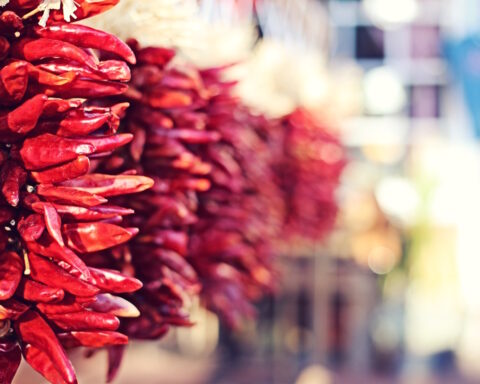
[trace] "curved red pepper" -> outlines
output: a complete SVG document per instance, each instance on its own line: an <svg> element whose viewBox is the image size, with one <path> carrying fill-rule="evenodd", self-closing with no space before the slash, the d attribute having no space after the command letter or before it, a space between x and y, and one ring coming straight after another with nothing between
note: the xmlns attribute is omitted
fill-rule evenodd
<svg viewBox="0 0 480 384"><path fill-rule="evenodd" d="M40 184L37 188L37 193L52 202L59 203L68 203L86 207L92 207L100 205L106 203L108 200L98 195L93 194L79 189L67 187L60 186L56 186Z"/></svg>
<svg viewBox="0 0 480 384"><path fill-rule="evenodd" d="M49 167L76 159L80 155L86 155L94 153L95 149L93 145L77 140L64 138L47 133L33 138L29 138L25 140L20 151L20 156L27 170L37 170Z"/></svg>
<svg viewBox="0 0 480 384"><path fill-rule="evenodd" d="M93 329L99 330L114 331L118 329L120 322L116 316L105 313L98 313L91 311L83 310L85 311L59 314L51 314L47 317L60 328L67 331L87 331Z"/></svg>
<svg viewBox="0 0 480 384"><path fill-rule="evenodd" d="M67 349L82 346L94 348L101 348L107 346L128 344L128 337L118 332L106 331L97 331L93 332L79 331L74 331L67 333L61 333L57 335L63 346Z"/></svg>
<svg viewBox="0 0 480 384"><path fill-rule="evenodd" d="M88 157L84 156L79 156L74 160L70 162L41 171L32 171L31 174L32 177L36 182L46 184L53 184L58 183L74 178L85 175L89 171L90 167L90 161Z"/></svg>
<svg viewBox="0 0 480 384"><path fill-rule="evenodd" d="M138 280L132 277L126 276L116 271L112 270L101 269L93 268L89 268L93 279L93 284L105 292L118 293L129 293L134 292L138 290L142 287L142 283Z"/></svg>
<svg viewBox="0 0 480 384"><path fill-rule="evenodd" d="M144 176L128 175L119 175L115 176L100 174L90 174L79 178L62 183L62 185L105 197L137 193L150 189L153 185L153 180Z"/></svg>
<svg viewBox="0 0 480 384"><path fill-rule="evenodd" d="M46 226L48 232L52 238L60 247L64 247L64 242L62 237L61 228L62 223L61 219L53 205L50 203L43 203L43 210L44 218Z"/></svg>
<svg viewBox="0 0 480 384"><path fill-rule="evenodd" d="M139 230L124 228L116 225L103 222L96 222L94 223L79 223L65 224L63 227L63 232L69 247L81 253L91 253L107 249L124 243L130 240L133 236L137 234Z"/></svg>
<svg viewBox="0 0 480 384"><path fill-rule="evenodd" d="M40 364L33 365L35 369L41 368L40 374L47 374L53 368L57 371L64 381L70 384L77 384L76 376L72 365L52 330L39 314L31 310L25 313L19 320L15 322L15 327L16 331L26 345L30 344L48 357L44 362L50 361L52 364ZM28 357L28 353L26 353L26 357L28 362L32 359Z"/></svg>
<svg viewBox="0 0 480 384"><path fill-rule="evenodd" d="M7 300L13 296L20 282L23 272L24 268L22 259L14 252L5 252L0 255L0 301Z"/></svg>
<svg viewBox="0 0 480 384"><path fill-rule="evenodd" d="M69 384L69 382L65 381L60 369L58 369L51 359L49 355L42 349L34 346L30 344L25 344L22 348L25 359L31 367L44 376L50 383L61 384ZM77 384L76 379L70 382L72 384Z"/></svg>
<svg viewBox="0 0 480 384"><path fill-rule="evenodd" d="M96 301L88 305L88 308L96 312L103 313L108 313L115 316L125 318L135 318L140 316L139 310L131 303L125 299L118 296L114 296L110 294L99 294Z"/></svg>
<svg viewBox="0 0 480 384"><path fill-rule="evenodd" d="M25 134L34 129L43 111L47 98L45 95L38 95L26 101L7 115L6 120L6 127L13 132L19 134ZM2 127L2 123L0 120L0 130Z"/></svg>
<svg viewBox="0 0 480 384"><path fill-rule="evenodd" d="M71 293L74 295L81 297L87 297L95 295L100 291L95 287L81 280L76 278L57 265L31 252L28 254L31 266L31 278L39 282L54 288L59 288Z"/></svg>
<svg viewBox="0 0 480 384"><path fill-rule="evenodd" d="M90 273L83 260L78 257L73 251L66 247L61 247L58 243L53 241L49 238L45 237L36 242L27 242L27 247L30 251L48 258L52 258L57 261L66 263L79 272L81 278L87 281L90 279ZM34 203L33 205L34 209L43 212L43 203Z"/></svg>
<svg viewBox="0 0 480 384"><path fill-rule="evenodd" d="M68 87L40 86L37 88L37 92L44 93L50 96L53 96L65 98L77 98L82 97L91 99L122 95L128 89L128 85L110 81L105 81L82 79L76 78Z"/></svg>
<svg viewBox="0 0 480 384"><path fill-rule="evenodd" d="M107 382L109 383L113 381L119 371L125 350L125 346L121 345L110 346L107 350L108 354L108 363Z"/></svg>
<svg viewBox="0 0 480 384"><path fill-rule="evenodd" d="M35 39L29 38L24 38L12 45L12 54L16 57L32 62L50 58L59 58L79 62L95 70L97 69L97 63L93 57L83 50L72 44L62 41L53 39L39 38Z"/></svg>
<svg viewBox="0 0 480 384"><path fill-rule="evenodd" d="M93 145L95 148L95 153L109 152L114 150L119 147L123 146L129 143L132 139L134 135L128 134L116 134L118 135L110 136L87 137L80 139L84 142Z"/></svg>
<svg viewBox="0 0 480 384"><path fill-rule="evenodd" d="M124 216L133 214L135 212L131 209L107 205L102 205L95 207L87 208L83 207L62 205L58 204L53 204L59 214L67 220L90 221L95 221L109 219L119 216Z"/></svg>
<svg viewBox="0 0 480 384"><path fill-rule="evenodd" d="M115 36L106 32L97 30L86 26L74 24L52 24L45 27L38 26L34 30L37 35L44 38L57 39L73 44L79 47L88 48L92 48L101 50L115 54L119 56L131 64L135 64L136 62L135 55L128 45Z"/></svg>
<svg viewBox="0 0 480 384"><path fill-rule="evenodd" d="M79 312L84 311L85 308L72 296L69 296L60 302L54 303L41 303L37 304L37 308L44 314L49 318L51 314L52 315L71 313Z"/></svg>
<svg viewBox="0 0 480 384"><path fill-rule="evenodd" d="M38 303L48 303L60 301L63 299L65 294L63 290L58 288L53 288L38 282L28 279L24 278L20 284L17 292L26 300Z"/></svg>

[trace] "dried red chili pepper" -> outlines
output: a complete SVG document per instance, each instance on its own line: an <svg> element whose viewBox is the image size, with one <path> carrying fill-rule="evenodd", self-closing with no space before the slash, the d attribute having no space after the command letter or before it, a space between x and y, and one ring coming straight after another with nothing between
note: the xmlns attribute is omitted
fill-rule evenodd
<svg viewBox="0 0 480 384"><path fill-rule="evenodd" d="M84 64L89 68L95 70L97 69L97 64L93 56L90 55L85 51L75 45L67 43L58 39L60 36L55 39L51 39L39 38L35 39L29 38L25 38L17 41L12 47L12 54L13 58L22 59L29 62L33 62L53 57Z"/></svg>
<svg viewBox="0 0 480 384"><path fill-rule="evenodd" d="M23 272L24 267L21 259L16 253L12 252L3 252L0 256L0 302L4 300L11 298L14 294L20 282Z"/></svg>
<svg viewBox="0 0 480 384"><path fill-rule="evenodd" d="M127 336L112 331L119 327L119 317L138 316L138 310L133 304L109 294L132 292L142 287L141 281L115 271L89 268L76 252L98 252L128 240L137 233L137 228L125 228L105 221L116 220L133 213L132 209L106 204L111 196L135 193L151 187L153 181L142 176L130 175L95 174L87 177L94 169L95 158L104 156L132 140L132 135L117 135L117 129L129 103L99 105L98 98L118 95L126 90L130 72L127 64L120 60L99 60L92 49L99 49L134 63L134 55L126 45L111 35L89 28L65 23L60 11L47 9L41 16L40 0L10 0L0 11L0 218L2 224L0 231L0 382L9 384L12 380L20 360L20 346L26 361L52 383L76 383L75 373L63 347L89 346L93 348L126 344ZM66 18L81 18L98 13L114 5L117 1L62 0ZM47 19L50 11L54 21Z"/></svg>
<svg viewBox="0 0 480 384"><path fill-rule="evenodd" d="M41 303L45 303L56 302L61 300L65 297L65 293L63 289L51 287L30 279L24 278L21 283L17 292L21 297L27 301Z"/></svg>
<svg viewBox="0 0 480 384"><path fill-rule="evenodd" d="M89 332L79 331L74 331L67 333L61 333L57 335L62 344L68 349L83 346L93 348L98 348L115 345L124 345L128 343L128 337L118 332L106 331Z"/></svg>
<svg viewBox="0 0 480 384"><path fill-rule="evenodd" d="M68 383L76 383L76 378L74 369L64 351L61 345L52 329L40 315L34 311L30 310L21 317L15 324L15 330L25 345L31 345L48 356L51 366L38 366L33 368L41 369L40 373L44 373L43 370L51 371L51 368L55 369L63 380Z"/></svg>
<svg viewBox="0 0 480 384"><path fill-rule="evenodd" d="M48 38L61 39L61 40L72 44L78 47L99 49L119 56L123 59L131 64L135 64L136 60L135 56L129 46L114 36L105 32L94 29L86 26L71 24L54 24L43 27L35 27L35 34L43 38Z"/></svg>

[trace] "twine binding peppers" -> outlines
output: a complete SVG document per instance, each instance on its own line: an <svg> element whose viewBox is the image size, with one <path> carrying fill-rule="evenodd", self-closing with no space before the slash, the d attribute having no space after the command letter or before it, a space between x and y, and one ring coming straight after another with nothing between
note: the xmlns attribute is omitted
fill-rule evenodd
<svg viewBox="0 0 480 384"><path fill-rule="evenodd" d="M93 348L127 344L128 338L117 331L120 324L118 317L134 317L140 314L135 306L117 295L138 290L143 285L139 280L119 272L91 267L85 263L91 253L99 254L128 241L139 232L136 228L119 225L124 217L132 214L133 210L113 205L109 201L112 196L141 192L153 186L153 180L142 176L93 173L95 160L103 158L133 139L131 134L116 134L128 103L96 105L101 97L109 97L123 93L131 74L125 61L135 62L134 54L129 47L111 35L85 27L65 23L54 2L29 0L12 0L0 10L0 297L0 383L11 383L23 355L29 364L52 383L77 383L75 373L64 349L82 346ZM72 7L73 2L63 1L63 11L79 19L98 13L114 5L116 1L95 2L79 1ZM96 57L91 48L113 50L116 56L102 61ZM44 27L38 27L36 12L54 9Z"/></svg>

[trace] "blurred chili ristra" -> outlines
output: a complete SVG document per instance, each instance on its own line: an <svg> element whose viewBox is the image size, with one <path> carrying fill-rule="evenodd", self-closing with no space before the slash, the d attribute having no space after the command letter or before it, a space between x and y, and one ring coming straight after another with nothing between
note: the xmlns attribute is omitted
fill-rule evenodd
<svg viewBox="0 0 480 384"><path fill-rule="evenodd" d="M277 126L277 122L253 113L234 94L235 82L222 81L225 67L201 70L201 76L211 96L205 110L208 117L207 130L220 133L221 140L199 149L199 156L213 167L209 177L211 189L199 193L199 219L191 233L189 260L197 271L202 285L201 298L207 307L218 314L229 327L236 328L247 318L254 316L254 302L273 292L275 285L275 274L273 265L271 240L277 236L283 217L283 203L281 193L276 184L272 166L277 152L270 142L271 129Z"/></svg>
<svg viewBox="0 0 480 384"><path fill-rule="evenodd" d="M212 167L194 153L195 149L219 140L219 133L206 130L206 116L203 110L208 103L209 95L204 86L197 70L188 66L174 66L168 65L175 55L173 50L154 47L140 48L134 40L129 42L137 58L137 64L132 67L132 78L129 89L120 99L131 104L121 129L134 137L128 146L99 162L98 168L107 171L120 171L125 174L144 174L155 180L154 188L129 198L117 197L115 203L135 210L136 215L126 218L123 225L138 227L141 233L127 245L113 249L109 256L92 254L89 259L91 263L100 267L109 267L113 265L121 270L134 275L145 284L136 294L124 296L141 311L140 317L122 322L122 331L131 337L139 339L156 339L164 335L171 326L192 326L185 306L191 296L199 292L200 286L196 272L186 259L189 247L189 232L192 224L196 222L197 192L210 188L210 182L206 176ZM121 348L110 348L110 366L109 377L113 378L120 364L122 353Z"/></svg>
<svg viewBox="0 0 480 384"><path fill-rule="evenodd" d="M271 291L274 282L270 262L269 232L282 223L277 214L282 202L271 171L268 143L263 137L269 121L263 117L253 115L231 93L232 84L220 81L221 69L201 71L186 65L173 64L174 50L157 47L140 48L135 41L130 41L139 63L132 68L132 80L126 96L132 105L125 120L125 131L135 135L127 151L119 152L102 163L102 169L119 169L128 173L143 173L155 179L155 188L127 200L120 198L119 204L135 209L137 215L131 218L131 224L140 228L140 235L120 251L117 247L109 259L97 258L91 262L107 267L114 261L119 268L133 272L144 284L143 289L128 298L141 310L141 317L123 322L125 333L133 337L145 339L158 338L166 333L170 325L182 326L191 325L185 307L187 297L200 293L207 306L221 315L229 326L237 326L245 316L253 314L252 301Z"/></svg>
<svg viewBox="0 0 480 384"><path fill-rule="evenodd" d="M282 119L282 126L281 130L283 153L276 162L275 168L279 184L283 192L286 212L285 221L280 241L284 243L308 245L323 240L334 227L338 209L337 201L335 195L339 185L342 172L347 162L345 150L338 137L317 117L311 112L303 108L299 108Z"/></svg>
<svg viewBox="0 0 480 384"><path fill-rule="evenodd" d="M282 200L271 169L272 156L267 138L270 120L254 115L233 96L231 90L235 83L221 82L222 68L200 71L193 67L171 63L176 53L172 50L159 47L140 48L135 41L130 41L138 62L132 69L132 79L126 95L132 107L128 110L123 130L135 136L128 148L101 162L100 169L121 171L129 174L142 173L156 179L154 188L130 199L119 198L117 203L135 209L136 215L128 219L131 225L140 228L140 235L123 248L116 248L108 260L102 255L90 259L93 264L104 267L111 265L131 273L144 282L143 290L127 297L140 309L141 317L123 322L122 330L130 336L142 339L153 339L163 336L171 325L191 326L186 308L189 296L200 294L205 304L220 315L229 326L236 327L245 317L253 314L252 302L273 289L273 279L269 239L278 231L282 221ZM121 356L116 347L112 354L112 375L116 372Z"/></svg>
<svg viewBox="0 0 480 384"><path fill-rule="evenodd" d="M124 216L132 214L134 210L111 205L110 197L144 191L153 185L153 180L142 176L93 173L92 163L131 141L132 134L116 134L128 104L122 103L98 106L100 98L119 95L126 91L130 73L127 63L135 64L135 56L129 47L109 34L79 25L68 24L64 20L86 18L114 6L117 1L102 1L62 0L63 9L57 9L61 1L39 0L9 0L0 10L0 339L0 383L11 383L23 355L29 364L52 383L77 383L75 372L64 350L84 345L93 348L127 344L128 337L118 332L119 318L139 316L138 308L117 295L138 290L142 285L139 280L112 270L94 268L85 263L88 254L97 254L128 241L139 231L135 228L118 225ZM112 59L100 61L92 49L107 51Z"/></svg>

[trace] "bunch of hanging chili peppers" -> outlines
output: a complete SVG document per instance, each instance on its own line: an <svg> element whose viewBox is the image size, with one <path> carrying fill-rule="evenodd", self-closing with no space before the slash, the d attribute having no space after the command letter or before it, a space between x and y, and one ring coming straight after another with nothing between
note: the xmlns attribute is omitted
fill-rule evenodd
<svg viewBox="0 0 480 384"><path fill-rule="evenodd" d="M109 34L79 25L66 24L60 10L54 10L44 28L38 25L42 0L11 0L0 11L0 223L0 383L11 383L23 355L26 361L52 383L77 383L75 372L64 350L79 346L96 348L127 343L127 336L116 331L119 326L119 317L138 316L138 311L134 305L116 295L137 290L143 285L139 280L112 270L93 268L84 263L85 255L102 252L125 242L138 233L136 228L117 225L123 216L130 215L133 210L109 204L110 197L144 191L152 186L153 180L142 176L92 173L91 162L106 155L131 141L133 135L116 133L127 103L96 107L95 100L124 93L131 75L126 61L133 64L136 58L128 46ZM80 19L99 13L114 5L116 1L93 2L77 0L74 17ZM100 61L91 49L107 51L118 58Z"/></svg>
<svg viewBox="0 0 480 384"><path fill-rule="evenodd" d="M213 68L201 71L202 78L210 92L211 96L205 111L208 116L207 130L220 133L221 140L199 149L200 157L213 166L209 178L212 186L209 190L199 193L199 218L191 234L189 260L195 268L202 284L201 297L208 308L219 314L228 326L235 328L255 313L253 303L273 291L275 276L272 265L270 240L278 233L282 221L282 205L281 194L276 184L272 170L272 152L267 139L271 122L263 116L253 114L233 93L235 82L222 81L223 68Z"/></svg>
<svg viewBox="0 0 480 384"><path fill-rule="evenodd" d="M339 186L342 172L346 164L346 155L345 150L337 135L329 131L327 127L311 112L303 108L299 108L282 119L281 139L283 148L283 155L278 157L275 167L278 180L284 195L285 213L285 222L281 237L282 241L293 244L322 241L335 225L338 209L336 193Z"/></svg>
<svg viewBox="0 0 480 384"><path fill-rule="evenodd" d="M171 64L175 54L173 50L157 47L140 48L135 41L130 41L138 62L132 69L132 79L129 90L124 96L131 104L123 124L124 130L135 136L128 148L118 152L101 164L102 169L144 174L155 179L155 188L127 199L120 198L119 204L135 208L136 215L126 219L140 229L140 234L128 244L111 252L109 258L95 257L90 261L99 266L115 265L119 269L132 272L144 283L143 289L127 297L140 309L141 317L122 322L124 332L133 337L143 339L154 339L164 335L170 325L191 326L185 306L188 298L199 293L208 307L221 315L229 326L237 326L245 316L253 314L252 300L271 290L273 283L270 261L269 239L273 238L272 228L281 226L281 218L274 214L282 204L280 192L274 182L266 136L269 120L252 114L230 91L235 84L221 81L222 69L200 71L187 65Z"/></svg>
<svg viewBox="0 0 480 384"><path fill-rule="evenodd" d="M219 140L219 133L206 130L206 115L202 110L208 102L209 96L197 71L189 66L168 66L175 55L173 50L156 47L140 48L135 41L129 41L137 57L137 63L133 68L129 91L123 96L132 104L123 123L123 130L133 135L133 139L128 148L115 154L101 164L102 169L119 170L123 172L145 174L156 181L152 189L127 199L119 198L120 202L135 210L137 215L130 217L131 224L140 227L140 234L129 244L110 253L110 258L100 257L91 261L97 265L114 265L123 270L132 271L144 284L143 289L128 297L140 309L141 317L123 322L123 330L130 336L141 339L155 339L165 334L171 325L191 326L185 307L185 301L192 295L197 294L200 288L197 274L186 259L188 248L190 226L197 221L195 213L198 205L196 193L210 188L210 181L204 177L210 172L210 165L194 154L193 150Z"/></svg>

